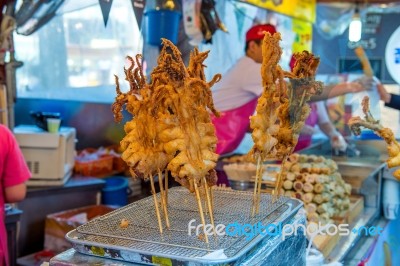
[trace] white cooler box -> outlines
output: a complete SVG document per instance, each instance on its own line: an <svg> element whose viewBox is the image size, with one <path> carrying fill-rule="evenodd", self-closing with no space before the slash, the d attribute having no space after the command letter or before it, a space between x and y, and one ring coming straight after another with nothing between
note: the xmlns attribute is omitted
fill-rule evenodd
<svg viewBox="0 0 400 266"><path fill-rule="evenodd" d="M63 185L71 176L74 165L76 132L75 128L61 127L58 133L50 133L39 128L33 125L21 125L14 128L14 133L30 170L32 174L32 178L27 182L28 186L42 186Z"/></svg>

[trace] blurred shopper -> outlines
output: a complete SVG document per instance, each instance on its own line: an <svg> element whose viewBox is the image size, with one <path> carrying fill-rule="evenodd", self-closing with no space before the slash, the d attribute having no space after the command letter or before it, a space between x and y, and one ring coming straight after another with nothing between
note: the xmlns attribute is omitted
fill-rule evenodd
<svg viewBox="0 0 400 266"><path fill-rule="evenodd" d="M376 81L379 94L381 99L385 104L385 106L390 107L395 109L400 110L400 95L389 93L377 78L373 79Z"/></svg>
<svg viewBox="0 0 400 266"><path fill-rule="evenodd" d="M4 203L12 203L20 201L24 199L26 194L26 187L25 182L32 176L27 166L21 151L15 138L11 131L5 126L0 124L0 209L0 265L9 265L7 237L6 230L4 222L5 220Z"/></svg>
<svg viewBox="0 0 400 266"><path fill-rule="evenodd" d="M294 151L301 150L311 145L312 141L312 136L318 131L314 128L318 124L319 129L329 138L332 148L339 151L345 151L347 147L347 143L341 133L339 133L331 121L327 113L326 107L323 101L314 102L309 104L311 109L310 114L305 122L305 125L300 133L299 139Z"/></svg>

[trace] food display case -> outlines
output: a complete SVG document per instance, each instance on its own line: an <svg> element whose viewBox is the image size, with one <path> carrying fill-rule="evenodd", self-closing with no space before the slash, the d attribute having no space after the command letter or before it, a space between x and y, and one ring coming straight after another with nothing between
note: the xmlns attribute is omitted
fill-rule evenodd
<svg viewBox="0 0 400 266"><path fill-rule="evenodd" d="M348 139L349 147L346 152L340 153L335 153L328 142L320 142L302 151L303 154L318 154L334 160L338 164L338 169L346 183L352 184L352 195L362 196L364 204L362 211L352 221L349 225L349 228L371 227L377 224L381 215L381 205L382 179L386 165L385 161L387 157L386 143L382 139L364 140L354 138ZM356 249L361 239L366 236L352 233L347 236L341 236L340 239L336 239L334 244L326 258L327 261L349 261L354 254L354 249Z"/></svg>

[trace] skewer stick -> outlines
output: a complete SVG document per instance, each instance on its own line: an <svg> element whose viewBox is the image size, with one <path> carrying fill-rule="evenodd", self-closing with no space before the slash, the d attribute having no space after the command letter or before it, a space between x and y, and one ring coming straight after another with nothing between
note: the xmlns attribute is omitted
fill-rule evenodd
<svg viewBox="0 0 400 266"><path fill-rule="evenodd" d="M273 195L274 195L273 202L279 197L280 191L282 187L283 183L283 178L285 174L285 169L284 165L287 160L287 159L289 155L285 155L282 161L282 164L280 172L276 181L275 190L274 188Z"/></svg>
<svg viewBox="0 0 400 266"><path fill-rule="evenodd" d="M194 180L189 181L194 183L194 185L195 191L197 203L198 205L200 217L203 225L203 230L205 238L206 243L210 243L208 241L208 235L207 237L205 226L206 228L205 220L203 212L203 210L200 195L197 184L196 183Z"/></svg>
<svg viewBox="0 0 400 266"><path fill-rule="evenodd" d="M167 207L168 205L168 171L166 168L164 172L165 184L165 200Z"/></svg>
<svg viewBox="0 0 400 266"><path fill-rule="evenodd" d="M203 184L206 196L207 204L208 209L212 226L213 230L214 236L216 236L215 226L214 223L213 210L207 185L205 177L203 177Z"/></svg>
<svg viewBox="0 0 400 266"><path fill-rule="evenodd" d="M257 194L256 209L256 214L260 213L259 212L259 207L261 199L261 193L262 175L262 165L260 160L259 164L260 164L257 168L258 173L256 173L257 178L259 179L258 182Z"/></svg>
<svg viewBox="0 0 400 266"><path fill-rule="evenodd" d="M157 200L155 188L154 183L153 176L151 174L149 175L150 179L152 192L155 208L158 221L159 228L161 235L163 232L161 221L161 218L158 206L158 200Z"/></svg>
<svg viewBox="0 0 400 266"><path fill-rule="evenodd" d="M212 210L214 210L214 189L212 188L215 186L213 186L211 187L210 188L210 192L211 202Z"/></svg>
<svg viewBox="0 0 400 266"><path fill-rule="evenodd" d="M303 104L306 92L306 90L304 90L302 96L299 106L301 108Z"/></svg>
<svg viewBox="0 0 400 266"><path fill-rule="evenodd" d="M161 202L164 214L164 216L166 223L167 228L169 228L170 227L168 213L165 196L165 192L163 186L162 173L159 169L158 173L159 177L159 184L161 196Z"/></svg>
<svg viewBox="0 0 400 266"><path fill-rule="evenodd" d="M253 198L252 207L252 218L255 214L256 208L257 195L258 183L258 177L259 169L261 162L261 156L262 155L258 154L257 162L257 166L256 175L254 186Z"/></svg>
<svg viewBox="0 0 400 266"><path fill-rule="evenodd" d="M205 195L206 193L206 188L207 190L206 186L205 179L200 179L202 180L201 182L201 186L200 190L201 194L200 195L204 203L205 209L204 213L205 213L206 217L208 214L208 206L207 208L208 204L207 199Z"/></svg>

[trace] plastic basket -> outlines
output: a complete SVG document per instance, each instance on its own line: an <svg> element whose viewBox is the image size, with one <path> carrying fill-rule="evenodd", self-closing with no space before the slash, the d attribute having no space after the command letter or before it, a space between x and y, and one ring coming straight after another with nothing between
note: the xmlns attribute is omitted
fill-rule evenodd
<svg viewBox="0 0 400 266"><path fill-rule="evenodd" d="M177 43L179 30L179 24L181 16L180 12L169 10L150 10L145 12L145 23L146 35L145 33L147 43L153 45L161 46L161 38L165 38L168 39L175 44Z"/></svg>
<svg viewBox="0 0 400 266"><path fill-rule="evenodd" d="M84 176L103 177L108 175L112 175L114 173L113 169L114 157L113 155L104 154L106 155L101 155L98 159L85 161L79 159L79 154L76 158L74 168L75 173ZM80 154L83 152L92 153L96 150L88 148L80 152Z"/></svg>

